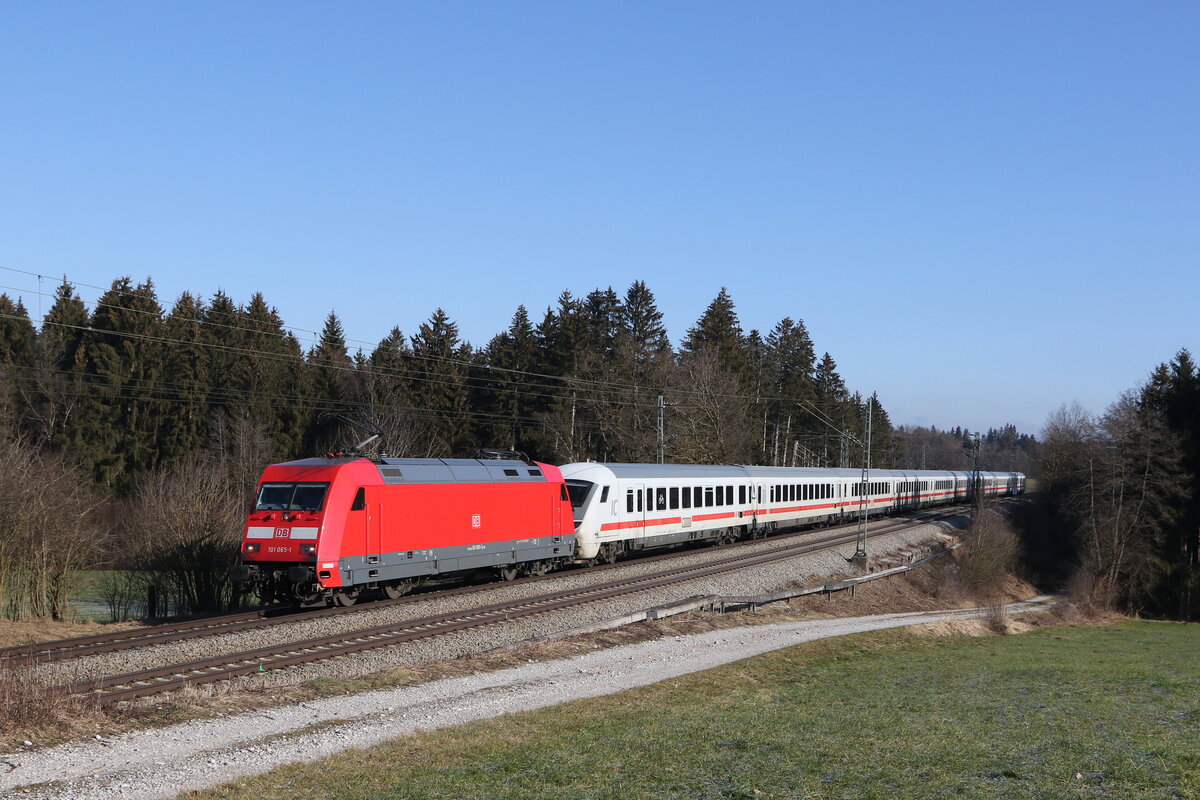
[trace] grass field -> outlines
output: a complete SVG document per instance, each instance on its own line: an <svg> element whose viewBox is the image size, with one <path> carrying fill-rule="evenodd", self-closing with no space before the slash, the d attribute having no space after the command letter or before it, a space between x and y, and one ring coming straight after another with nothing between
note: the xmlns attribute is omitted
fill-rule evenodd
<svg viewBox="0 0 1200 800"><path fill-rule="evenodd" d="M77 617L82 620L92 620L100 622L111 621L111 614L104 596L103 583L110 571L95 570L76 573L76 585L70 596L70 601L75 607Z"/></svg>
<svg viewBox="0 0 1200 800"><path fill-rule="evenodd" d="M1130 622L1103 628L1052 628L1017 636L929 638L898 630L818 642L623 694L402 739L383 746L277 772L193 797L250 799L521 798L1200 798L1200 625Z"/></svg>

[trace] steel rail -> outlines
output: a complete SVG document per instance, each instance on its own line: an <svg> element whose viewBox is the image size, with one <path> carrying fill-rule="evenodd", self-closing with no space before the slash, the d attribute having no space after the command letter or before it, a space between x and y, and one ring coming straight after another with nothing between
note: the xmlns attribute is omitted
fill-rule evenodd
<svg viewBox="0 0 1200 800"><path fill-rule="evenodd" d="M78 682L61 687L73 694L91 694L104 704L177 689L187 685L208 683L356 653L363 650L393 645L589 603L682 582L752 567L854 542L858 535L856 531L828 535L762 553L740 554L716 563L691 565L560 592L542 594L530 598L367 628L359 631L324 636L281 645L99 679ZM929 522L929 518L894 522L869 532L871 539Z"/></svg>
<svg viewBox="0 0 1200 800"><path fill-rule="evenodd" d="M354 613L486 590L501 585L512 585L552 580L563 576L563 570L539 576L530 576L500 584L493 582L426 591L394 599L384 599L356 606L301 610L279 605L251 611L72 638L0 648L0 662L6 661L15 666L48 663L203 637L250 630L304 620ZM618 569L632 563L649 563L677 558L695 553L696 549L673 549L669 552L634 557L615 564L597 565L590 568L591 572ZM814 532L810 527L801 530L770 536L771 541L785 542L795 538L811 536ZM762 543L764 539L748 539L725 547L738 548ZM847 523L833 528L837 530L854 523ZM930 512L917 512L917 518Z"/></svg>

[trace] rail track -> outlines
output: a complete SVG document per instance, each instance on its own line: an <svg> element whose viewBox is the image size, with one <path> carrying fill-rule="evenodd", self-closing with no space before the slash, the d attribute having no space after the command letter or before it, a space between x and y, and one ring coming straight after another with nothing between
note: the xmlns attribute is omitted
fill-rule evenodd
<svg viewBox="0 0 1200 800"><path fill-rule="evenodd" d="M789 558L854 542L858 532L849 524L815 539L810 532L775 538L784 545L767 552L740 553L738 545L721 549L727 556L717 562L679 566L644 575L627 577L592 585L464 610L375 626L352 632L330 635L184 663L73 683L63 687L73 694L90 694L104 705L199 684L209 683L348 655L365 650L389 646L572 607ZM154 638L161 642L273 624L296 617L257 618L234 621L219 629L196 628L160 634L173 639ZM955 515L958 511L947 511L888 523L867 533L871 539ZM464 587L386 602L390 605L480 588ZM637 561L643 563L675 557L679 554L662 554ZM347 613L357 609L341 608L309 613ZM550 575L512 582L532 582L555 577ZM147 639L134 639L128 646L142 646ZM761 540L738 543L743 547ZM800 535L805 539L789 543ZM379 608L380 602L367 608Z"/></svg>
<svg viewBox="0 0 1200 800"><path fill-rule="evenodd" d="M495 588L494 583L472 584L423 592L391 600L385 599L349 607L297 610L289 606L280 605L249 611L79 637L0 648L0 661L15 666L49 663L208 636L253 630L288 622L357 613ZM592 573L621 568L631 563L642 564L671 559L697 552L692 548L639 557L614 564L599 565L589 568ZM505 586L553 580L562 576L563 571L545 575L528 577L509 582ZM812 528L772 536L773 541L781 541L813 535ZM726 550L753 545L762 540L746 540L727 546ZM930 520L926 512L912 518ZM831 530L840 530L853 525L842 525ZM940 518L951 512L941 512Z"/></svg>

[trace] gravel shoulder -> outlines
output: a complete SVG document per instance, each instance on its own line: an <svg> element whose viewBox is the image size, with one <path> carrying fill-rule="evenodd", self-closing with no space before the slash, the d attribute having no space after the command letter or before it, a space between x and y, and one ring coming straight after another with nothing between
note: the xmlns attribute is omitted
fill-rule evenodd
<svg viewBox="0 0 1200 800"><path fill-rule="evenodd" d="M209 788L240 777L259 774L290 763L311 761L351 748L365 747L393 738L506 714L553 706L576 699L608 695L818 639L890 628L983 617L988 609L959 609L933 612L910 612L754 626L658 639L577 656L403 688L364 693L121 735L35 751L0 755L1 797L98 799L103 798L171 798L184 791ZM1039 598L1010 606L1010 614L1043 609L1047 598Z"/></svg>

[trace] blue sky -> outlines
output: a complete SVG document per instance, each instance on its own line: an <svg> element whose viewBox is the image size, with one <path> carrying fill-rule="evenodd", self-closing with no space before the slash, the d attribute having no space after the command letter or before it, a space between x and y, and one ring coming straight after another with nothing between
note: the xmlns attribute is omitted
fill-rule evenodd
<svg viewBox="0 0 1200 800"><path fill-rule="evenodd" d="M1053 408L1075 400L1097 412L1185 345L1197 351L1200 232L1200 4L1156 3L710 3L690 2L572 3L7 3L0 10L0 266L104 286L120 275L154 279L165 303L186 289L208 296L220 287L240 302L260 290L293 327L314 331L336 309L350 338L374 343L396 325L409 334L439 306L446 309L467 340L482 346L524 303L536 321L564 288L577 294L642 279L654 291L676 342L725 285L746 327L767 331L785 315L805 320L819 350L832 353L851 389L879 393L894 422L985 428L1010 422L1035 433ZM38 280L0 269L0 281L36 314Z"/></svg>

